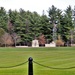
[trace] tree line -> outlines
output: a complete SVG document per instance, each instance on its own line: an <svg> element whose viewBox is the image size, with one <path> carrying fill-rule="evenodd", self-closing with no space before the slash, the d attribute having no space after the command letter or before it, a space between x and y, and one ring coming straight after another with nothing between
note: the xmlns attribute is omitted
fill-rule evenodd
<svg viewBox="0 0 75 75"><path fill-rule="evenodd" d="M15 44L20 45L20 44L23 45L31 45L32 40L36 37L38 38L41 33L45 35L46 41L48 43L50 43L53 39L53 28L55 23L56 27L57 31L56 29L57 40L58 38L59 34L61 38L65 43L69 42L69 43L73 42L74 44L74 39L72 39L74 36L70 34L73 34L74 27L74 23L72 19L72 10L71 6L69 6L63 11L57 8L53 5L50 8L49 6L48 12L47 10L48 16L46 15L44 11L43 11L42 15L39 15L35 10L34 12L26 11L23 9L21 7L19 11L15 10L8 9L10 10L8 11L7 11L3 8L5 7L0 7L0 46L6 46L17 45Z"/></svg>

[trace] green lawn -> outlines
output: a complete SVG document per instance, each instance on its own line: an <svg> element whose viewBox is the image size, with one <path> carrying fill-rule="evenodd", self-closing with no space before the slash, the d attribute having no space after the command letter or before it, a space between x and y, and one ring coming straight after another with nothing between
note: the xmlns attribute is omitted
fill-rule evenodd
<svg viewBox="0 0 75 75"><path fill-rule="evenodd" d="M32 57L34 61L35 61L43 65L56 68L63 68L74 67L75 65L75 47L58 47L54 48L0 48L0 75L28 75L28 62L23 65L15 67L9 68L2 68L4 67L8 67L17 65L24 62L28 60L29 57ZM33 62L34 75L75 75L75 68L71 69L52 69L41 66Z"/></svg>

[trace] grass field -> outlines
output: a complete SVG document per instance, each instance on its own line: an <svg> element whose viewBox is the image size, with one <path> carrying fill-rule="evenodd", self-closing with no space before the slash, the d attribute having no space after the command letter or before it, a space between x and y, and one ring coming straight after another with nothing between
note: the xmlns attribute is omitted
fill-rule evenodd
<svg viewBox="0 0 75 75"><path fill-rule="evenodd" d="M28 75L28 63L24 64L20 66L9 68L4 68L2 67L7 67L14 66L18 64L22 63L28 60L29 57L32 57L34 61L35 61L41 64L46 66L58 68L62 68L75 67L75 47L57 47L55 48L0 48L0 75ZM33 62L34 75L75 75L75 68L69 69L52 69L41 66Z"/></svg>

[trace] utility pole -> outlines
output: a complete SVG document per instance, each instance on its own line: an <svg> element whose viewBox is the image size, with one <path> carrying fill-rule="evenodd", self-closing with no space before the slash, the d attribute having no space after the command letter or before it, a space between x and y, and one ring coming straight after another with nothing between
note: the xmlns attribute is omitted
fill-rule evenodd
<svg viewBox="0 0 75 75"><path fill-rule="evenodd" d="M55 21L53 24L53 41L55 42L57 39L57 23Z"/></svg>

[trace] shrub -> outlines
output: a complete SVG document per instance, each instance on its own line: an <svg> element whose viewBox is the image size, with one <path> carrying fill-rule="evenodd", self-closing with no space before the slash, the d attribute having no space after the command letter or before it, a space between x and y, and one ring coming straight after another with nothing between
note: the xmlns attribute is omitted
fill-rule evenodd
<svg viewBox="0 0 75 75"><path fill-rule="evenodd" d="M56 40L56 46L64 46L64 43L59 34L58 36L58 40Z"/></svg>

